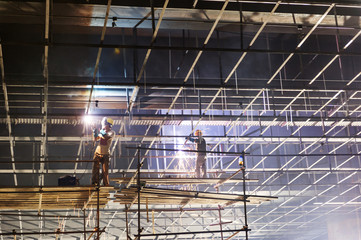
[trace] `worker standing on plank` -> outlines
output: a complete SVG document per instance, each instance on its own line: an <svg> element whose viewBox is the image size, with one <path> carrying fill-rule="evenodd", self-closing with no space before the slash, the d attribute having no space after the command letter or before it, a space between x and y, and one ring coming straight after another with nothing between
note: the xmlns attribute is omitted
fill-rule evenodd
<svg viewBox="0 0 361 240"><path fill-rule="evenodd" d="M186 137L186 139L196 143L197 151L196 170L195 168L196 173L196 177L198 178L202 177L206 177L206 142L204 138L202 136L202 132L201 130L197 130L194 135L198 138ZM201 173L201 168L202 170L202 176Z"/></svg>
<svg viewBox="0 0 361 240"><path fill-rule="evenodd" d="M104 187L109 185L109 174L108 176L109 168L109 149L111 145L112 140L116 133L111 129L113 125L114 120L108 117L104 117L101 122L102 128L100 131L96 128L93 129L94 142L100 141L95 151L93 160L92 177L92 185L96 185L100 184L100 180L99 173L100 163L102 166L102 175Z"/></svg>

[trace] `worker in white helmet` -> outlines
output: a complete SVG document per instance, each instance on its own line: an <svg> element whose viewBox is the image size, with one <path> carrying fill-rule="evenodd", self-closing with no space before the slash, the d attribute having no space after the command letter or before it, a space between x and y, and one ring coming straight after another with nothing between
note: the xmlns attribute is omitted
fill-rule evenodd
<svg viewBox="0 0 361 240"><path fill-rule="evenodd" d="M202 135L202 131L201 130L197 130L194 135L198 137L197 138L187 137L186 139L196 143L196 148L198 152L197 151L196 169L195 167L196 177L198 178L202 177L206 177L206 142ZM202 176L201 173L201 169L202 171Z"/></svg>
<svg viewBox="0 0 361 240"><path fill-rule="evenodd" d="M95 142L99 141L98 145L95 151L93 160L92 179L92 185L100 185L100 180L99 173L100 163L102 166L102 175L104 187L105 186L109 185L109 174L108 176L109 168L109 149L111 145L112 140L116 133L111 129L114 123L113 119L108 117L104 117L101 122L102 128L100 131L96 128L93 129L93 133L94 141Z"/></svg>

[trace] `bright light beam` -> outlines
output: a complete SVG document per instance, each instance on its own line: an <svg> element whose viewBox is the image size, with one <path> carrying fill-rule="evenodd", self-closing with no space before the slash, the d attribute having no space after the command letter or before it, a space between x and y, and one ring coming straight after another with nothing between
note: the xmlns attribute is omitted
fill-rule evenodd
<svg viewBox="0 0 361 240"><path fill-rule="evenodd" d="M94 119L93 116L89 115L85 115L84 118L84 120L85 124L90 125L92 125L94 123Z"/></svg>

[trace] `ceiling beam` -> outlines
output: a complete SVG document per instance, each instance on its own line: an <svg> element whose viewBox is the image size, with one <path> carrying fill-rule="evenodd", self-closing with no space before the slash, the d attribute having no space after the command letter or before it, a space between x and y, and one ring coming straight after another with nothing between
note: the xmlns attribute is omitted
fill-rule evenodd
<svg viewBox="0 0 361 240"><path fill-rule="evenodd" d="M358 10L351 7L359 8L360 6L358 0L338 0L334 1L320 0L305 1L294 0L283 3L280 9L280 12L288 12L303 13L318 14L324 11L325 7L326 6L332 3L339 5L340 10L337 11L341 14L345 14L345 13L358 15ZM194 5L194 0L171 0L169 6L169 8L208 10L219 10L221 7L224 1L213 0L201 1ZM270 12L277 0L258 1L256 0L249 0L245 1L242 1L242 7L243 11ZM142 7L151 8L151 4L149 1L135 0L113 0L112 5L126 7ZM107 0L83 0L79 1L73 0L55 0L54 4L66 4L89 5L94 5L92 6L100 5L107 6ZM235 1L231 1L227 7L227 11L239 11L239 2ZM158 1L154 1L154 8L161 8L164 4L165 0L160 0ZM16 0L15 2L44 2L40 0Z"/></svg>
<svg viewBox="0 0 361 240"><path fill-rule="evenodd" d="M169 0L166 0L164 3L163 7L158 20L157 25L154 30L153 33L151 41L150 46L147 50L146 54L144 58L142 66L140 71L135 82L136 84L140 84L139 83L144 74L146 65L150 56L152 50L151 46L152 47L156 39L157 35L159 31L160 26L163 19L164 14L169 2ZM133 91L131 97L129 98L128 109L127 111L130 113L132 111L133 105L139 91L139 86L137 85ZM150 3L153 3L153 1L150 1ZM153 7L152 9L152 14L153 12Z"/></svg>

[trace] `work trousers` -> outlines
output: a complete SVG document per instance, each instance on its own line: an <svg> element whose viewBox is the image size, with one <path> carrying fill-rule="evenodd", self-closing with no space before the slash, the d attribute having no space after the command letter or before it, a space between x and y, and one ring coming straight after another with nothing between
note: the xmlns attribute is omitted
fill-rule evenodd
<svg viewBox="0 0 361 240"><path fill-rule="evenodd" d="M195 172L196 170L196 176L197 178L206 177L206 155L200 154L198 154L196 163L196 167ZM201 169L202 171L202 176L201 173Z"/></svg>
<svg viewBox="0 0 361 240"><path fill-rule="evenodd" d="M100 178L99 174L100 168L100 163L102 166L102 177L104 186L108 186L109 184L109 155L107 154L101 154L95 153L94 156L93 160L92 177L92 185L99 184L100 184Z"/></svg>

